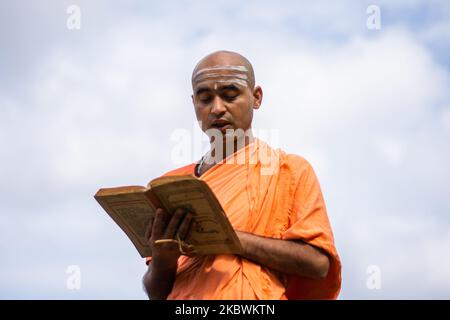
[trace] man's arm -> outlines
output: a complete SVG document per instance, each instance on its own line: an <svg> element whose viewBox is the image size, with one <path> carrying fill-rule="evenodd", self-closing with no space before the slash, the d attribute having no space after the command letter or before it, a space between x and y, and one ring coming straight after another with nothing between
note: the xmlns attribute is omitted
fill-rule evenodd
<svg viewBox="0 0 450 320"><path fill-rule="evenodd" d="M177 269L177 265L171 267L155 264L155 262L151 261L148 266L148 269L144 276L143 280L143 284L146 292L150 300L165 300L170 293L173 287L175 280Z"/></svg>
<svg viewBox="0 0 450 320"><path fill-rule="evenodd" d="M317 248L301 241L285 240L268 238L244 232L236 231L244 250L243 257L250 260L267 267L274 269L283 273L297 275L317 279L325 278L328 273L330 262L327 255Z"/></svg>
<svg viewBox="0 0 450 320"><path fill-rule="evenodd" d="M155 241L162 239L173 239L177 234L182 241L188 232L192 218L192 214L184 212L182 209L177 209L173 215L171 216L159 208L156 211L154 220L151 220L147 228L145 237L152 251L152 260L149 264L148 269L143 278L143 284L149 298L154 299L165 300L172 290L175 281L177 269L177 261L181 254L176 243L166 243L156 244Z"/></svg>

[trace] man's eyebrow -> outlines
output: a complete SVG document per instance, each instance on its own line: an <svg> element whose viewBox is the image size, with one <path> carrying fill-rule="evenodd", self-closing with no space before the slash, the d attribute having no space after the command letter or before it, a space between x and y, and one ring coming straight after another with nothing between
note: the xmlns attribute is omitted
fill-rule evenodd
<svg viewBox="0 0 450 320"><path fill-rule="evenodd" d="M212 89L205 87L201 87L195 90L195 94L198 95L204 92L212 91L210 90Z"/></svg>
<svg viewBox="0 0 450 320"><path fill-rule="evenodd" d="M231 90L235 90L239 91L240 90L237 86L233 84L228 84L230 85L224 85L219 87L218 90L220 91Z"/></svg>
<svg viewBox="0 0 450 320"><path fill-rule="evenodd" d="M227 84L225 85L219 86L217 89L217 91L222 91L231 90L240 91L239 87L233 84ZM210 88L206 87L201 87L195 90L195 94L198 95L202 93L207 92L214 91Z"/></svg>

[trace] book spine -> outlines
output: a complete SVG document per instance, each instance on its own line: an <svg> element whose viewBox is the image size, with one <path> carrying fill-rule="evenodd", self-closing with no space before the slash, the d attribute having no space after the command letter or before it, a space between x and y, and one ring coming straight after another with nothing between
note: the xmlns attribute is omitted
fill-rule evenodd
<svg viewBox="0 0 450 320"><path fill-rule="evenodd" d="M150 201L152 205L153 205L155 210L158 208L163 208L165 211L170 213L163 205L161 201L159 199L153 192L150 187L145 193L145 194Z"/></svg>

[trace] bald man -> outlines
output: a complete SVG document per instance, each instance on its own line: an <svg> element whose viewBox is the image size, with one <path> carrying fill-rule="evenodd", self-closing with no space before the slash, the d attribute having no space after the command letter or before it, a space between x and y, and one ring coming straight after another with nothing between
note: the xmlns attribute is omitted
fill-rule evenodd
<svg viewBox="0 0 450 320"><path fill-rule="evenodd" d="M202 130L210 137L210 151L195 163L170 171L164 175L191 174L205 181L211 188L219 200L236 232L244 250L242 255L228 255L192 256L182 255L177 244L157 241L163 239L185 238L191 226L192 214L179 209L171 216L160 207L147 229L147 239L154 255L146 259L148 269L143 279L145 289L150 299L334 299L338 296L341 280L341 268L319 183L310 164L302 157L273 149L252 134L253 112L261 106L263 95L261 87L255 85L255 76L251 63L240 54L227 51L217 51L201 59L194 69L192 75L192 100L197 118Z"/></svg>

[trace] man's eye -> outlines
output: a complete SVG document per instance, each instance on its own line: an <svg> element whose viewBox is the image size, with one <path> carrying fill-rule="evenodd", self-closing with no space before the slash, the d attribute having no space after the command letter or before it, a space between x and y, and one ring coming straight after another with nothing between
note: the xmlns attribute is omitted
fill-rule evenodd
<svg viewBox="0 0 450 320"><path fill-rule="evenodd" d="M211 101L212 97L213 96L207 95L201 95L198 97L199 101L200 101L204 103Z"/></svg>
<svg viewBox="0 0 450 320"><path fill-rule="evenodd" d="M234 93L232 94L226 94L224 97L226 100L231 101L235 100L239 95L239 94Z"/></svg>

